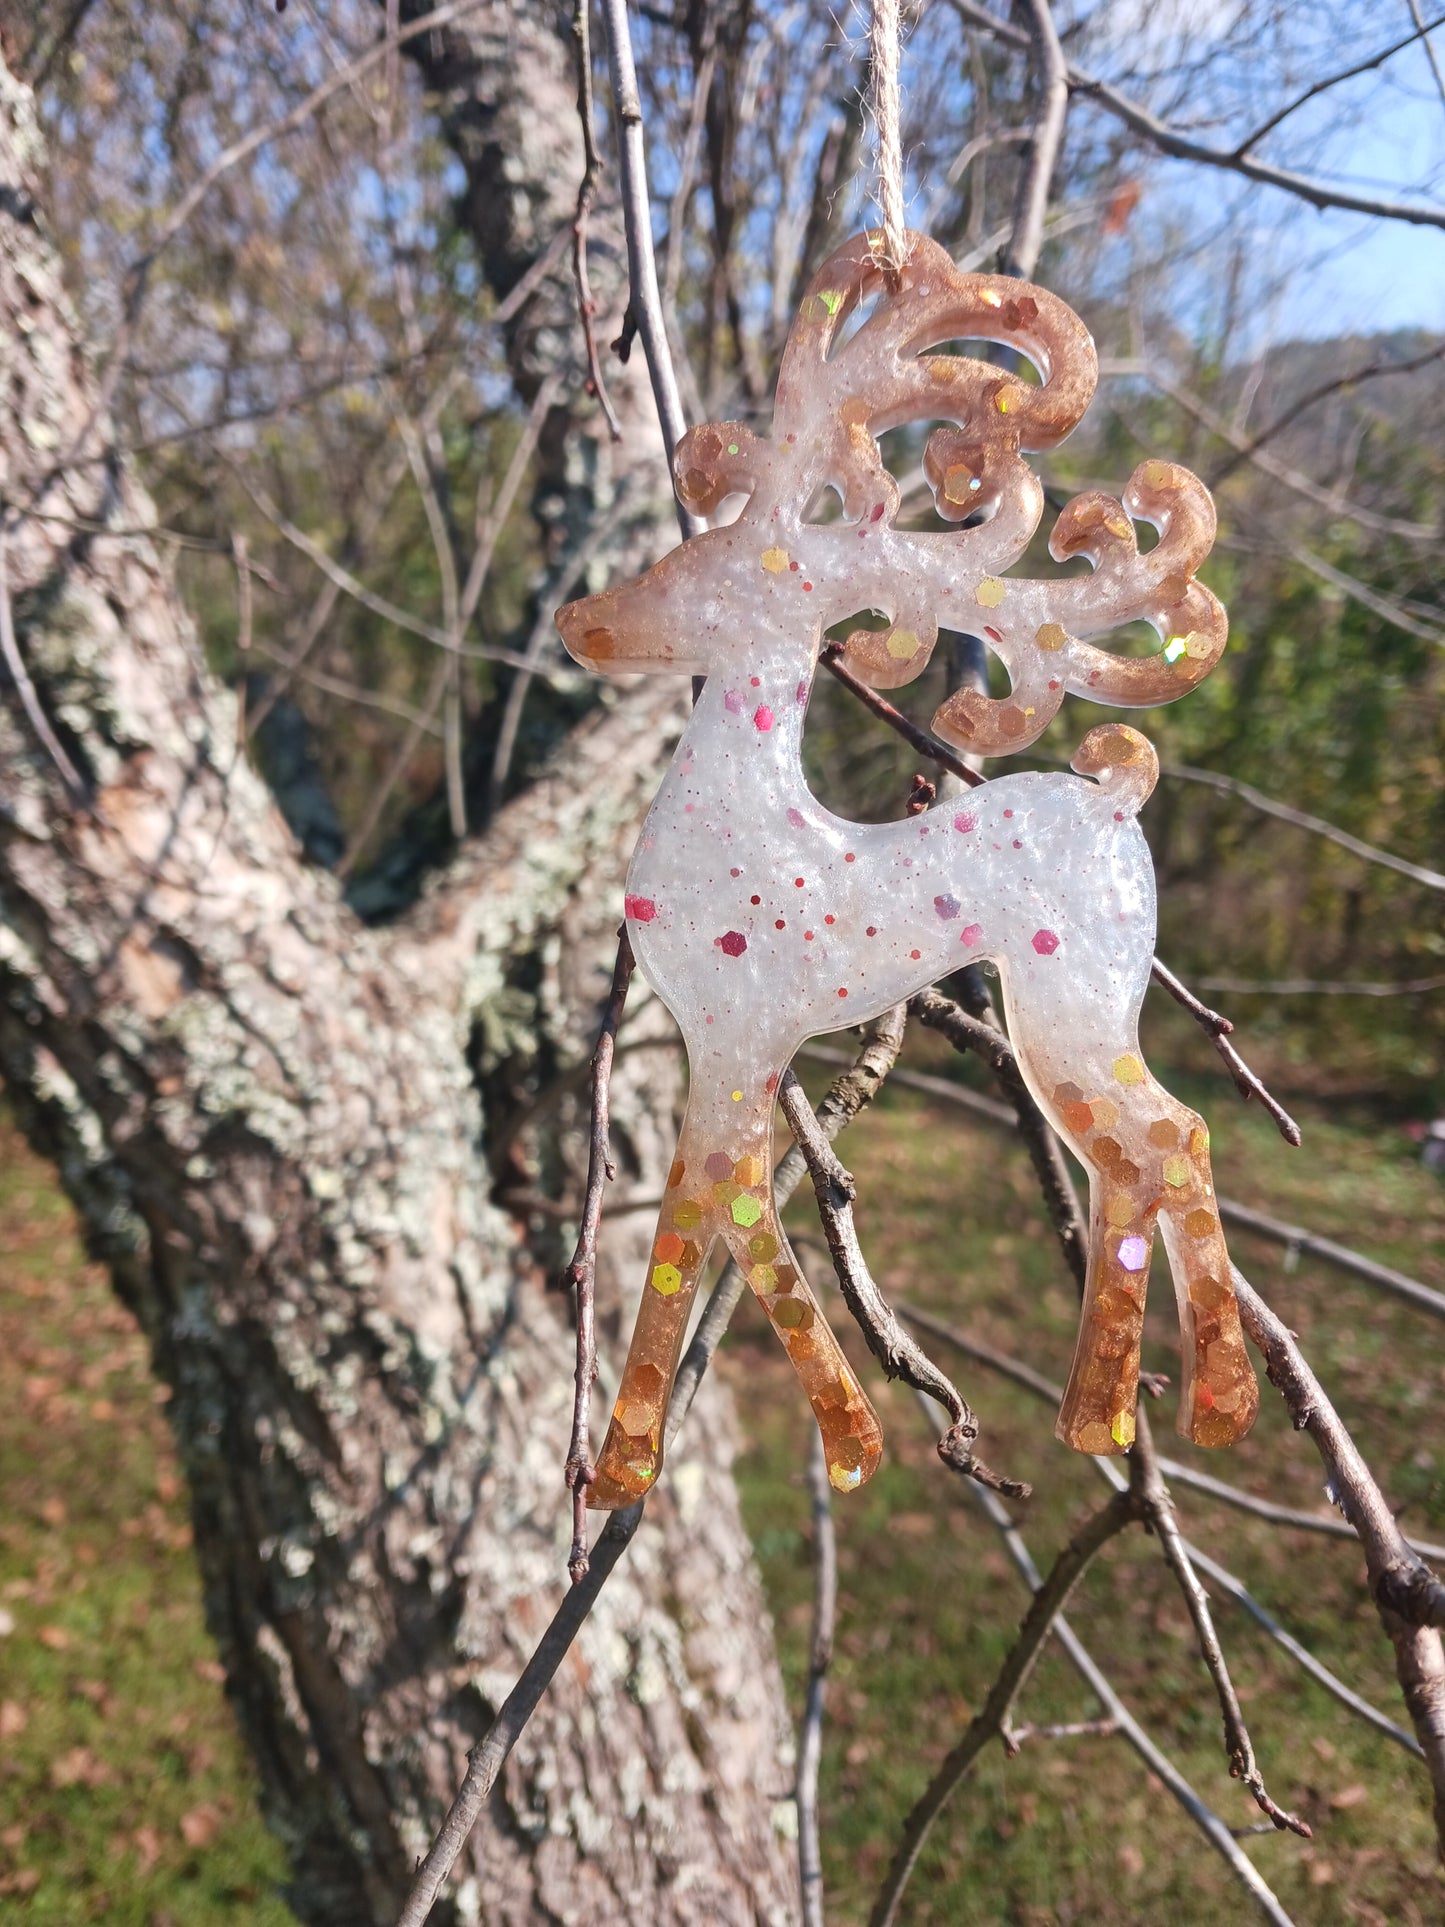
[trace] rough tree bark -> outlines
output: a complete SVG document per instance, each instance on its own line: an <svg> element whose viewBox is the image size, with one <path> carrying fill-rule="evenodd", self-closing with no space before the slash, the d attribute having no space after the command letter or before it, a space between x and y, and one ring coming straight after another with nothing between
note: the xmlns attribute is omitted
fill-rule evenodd
<svg viewBox="0 0 1445 1927"><path fill-rule="evenodd" d="M572 1090L605 978L622 860L675 719L662 688L594 713L547 776L503 811L400 925L367 930L347 911L333 880L303 864L268 795L237 750L234 702L210 677L146 525L150 504L113 452L35 200L40 152L28 93L0 67L0 466L4 583L33 697L82 775L85 796L71 798L14 678L0 670L0 1071L32 1139L54 1157L93 1242L150 1334L189 1479L206 1602L271 1819L290 1847L295 1910L317 1927L389 1920L443 1801L564 1584L570 1331L524 1226L494 1195L515 1177L516 1132L488 1112L485 1067L519 1034ZM491 1922L755 1922L792 1918L792 1876L769 1807L788 1790L780 1699L758 1588L727 1471L733 1433L723 1392L710 1385L635 1549L514 1757L468 1859L452 1917ZM627 1174L643 1194L654 1186L668 1125L650 1091L657 1050L623 1055L617 1102ZM646 1214L618 1216L604 1248L614 1279L636 1280ZM566 1105L538 1104L543 1136Z"/></svg>
<svg viewBox="0 0 1445 1927"><path fill-rule="evenodd" d="M494 0L436 32L418 36L405 46L437 108L440 127L464 174L455 217L472 240L489 287L499 299L509 294L573 220L585 159L578 113L574 9L569 0ZM564 374L568 398L550 412L540 443L539 512L551 528L554 553L563 554L610 504L625 480L629 493L630 523L610 552L625 572L637 572L675 539L671 487L641 351L622 365L608 348L620 332L627 303L627 259L614 159L605 167L588 225L588 256L597 338L622 435L614 442L597 407L577 407L587 370L569 247L517 312L507 329L508 358L517 392L529 400L548 374ZM424 16L433 0L400 0L403 21Z"/></svg>

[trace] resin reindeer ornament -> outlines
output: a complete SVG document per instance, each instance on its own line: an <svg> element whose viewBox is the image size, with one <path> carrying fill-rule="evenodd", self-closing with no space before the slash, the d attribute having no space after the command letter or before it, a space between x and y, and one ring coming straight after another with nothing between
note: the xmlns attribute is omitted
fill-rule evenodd
<svg viewBox="0 0 1445 1927"><path fill-rule="evenodd" d="M637 962L684 1032L691 1083L630 1350L588 1503L615 1509L649 1489L659 1473L667 1402L695 1288L717 1240L733 1253L779 1336L816 1414L835 1488L859 1486L880 1458L880 1426L787 1245L772 1191L774 1100L783 1071L808 1035L864 1023L968 961L997 964L1013 1043L1029 1089L1091 1173L1090 1249L1081 1330L1057 1429L1065 1443L1092 1454L1125 1451L1133 1440L1144 1291L1157 1228L1174 1275L1183 1340L1179 1429L1200 1444L1227 1445L1247 1431L1258 1407L1214 1198L1205 1124L1155 1082L1140 1056L1136 1027L1155 945L1152 862L1135 819L1158 774L1153 747L1122 724L1092 729L1067 774L1012 774L901 822L863 826L834 816L811 795L800 764L804 714L825 630L869 609L886 613L887 630L854 632L845 647L851 666L877 686L916 677L944 627L981 633L1009 670L1013 690L1002 702L960 691L937 712L935 730L975 751L1016 751L1040 735L1068 691L1116 705L1158 704L1191 689L1219 658L1226 632L1223 609L1193 577L1216 527L1209 494L1187 470L1154 460L1136 470L1122 501L1091 493L1069 502L1052 533L1054 557L1087 556L1090 574L1034 582L1006 576L1039 524L1043 489L1019 452L1057 445L1084 414L1096 384L1096 351L1079 318L1047 291L1000 277L960 274L938 245L912 235L906 266L885 280L869 236L848 243L820 270L803 302L781 363L771 441L734 422L690 430L674 454L678 492L699 513L746 495L738 520L689 539L637 581L564 607L556 618L569 651L582 665L616 675L655 669L707 679L645 824L630 870L624 907ZM909 421L934 422L923 465L948 531L898 529L899 489L880 458L877 435ZM1118 658L1086 640L1140 618L1153 625L1164 645L1151 657ZM964 339L1006 343L1034 364L1036 384L979 359L927 350ZM1157 526L1157 545L1139 554L1133 519ZM842 513L822 520L817 504L832 489Z"/></svg>

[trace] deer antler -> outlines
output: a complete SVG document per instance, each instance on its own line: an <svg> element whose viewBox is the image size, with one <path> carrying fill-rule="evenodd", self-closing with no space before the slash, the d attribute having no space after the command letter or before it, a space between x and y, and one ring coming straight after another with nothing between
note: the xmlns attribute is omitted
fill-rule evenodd
<svg viewBox="0 0 1445 1927"><path fill-rule="evenodd" d="M934 732L966 749L994 755L1020 750L1038 738L1069 692L1119 706L1145 707L1171 701L1194 687L1218 662L1228 635L1224 607L1193 575L1211 548L1216 525L1212 500L1201 482L1186 469L1164 461L1147 461L1137 468L1121 501L1095 491L1075 497L1060 514L1050 540L1050 552L1059 562L1082 553L1095 564L1089 577L1033 582L996 578L976 585L975 600L988 612L982 632L1011 673L1010 697L996 701L971 690L955 692L935 713ZM1147 620L1165 642L1162 652L1149 657L1120 657L1082 641L1134 620ZM1131 515L1158 526L1161 539L1147 555L1140 555Z"/></svg>
<svg viewBox="0 0 1445 1927"><path fill-rule="evenodd" d="M1056 560L1083 553L1095 564L1089 577L1027 582L1003 575L1025 550L1043 511L1042 487L1021 454L1060 443L1080 420L1094 393L1097 365L1092 339L1072 309L1047 291L1003 277L960 274L940 246L911 235L907 263L892 283L878 265L874 236L863 236L839 249L814 277L790 334L778 379L773 440L765 442L739 423L714 424L688 432L674 458L679 489L687 505L709 513L730 493L747 492L754 521L784 513L800 520L825 487L838 491L847 523L863 531L880 523L892 539L848 556L845 579L892 618L886 631L855 630L844 646L850 668L881 688L916 678L930 657L940 623L981 632L1011 672L1012 692L1000 702L966 690L945 701L933 721L938 733L973 750L994 754L1021 749L1040 735L1069 691L1126 707L1164 703L1192 688L1217 662L1227 634L1223 609L1193 577L1213 542L1214 512L1206 490L1187 470L1151 461L1137 469L1122 502L1100 494L1080 495L1060 515L1050 543ZM950 534L895 529L900 491L881 460L878 435L919 419L942 421L925 446L924 469L942 519L969 525ZM1166 643L1161 655L1128 659L1086 641L1139 618L1151 623ZM928 352L948 342L978 339L997 341L1027 357L1042 377L1038 383L972 356ZM1131 516L1156 523L1162 539L1146 556L1139 554ZM860 304L876 297L876 306L849 337L841 337Z"/></svg>

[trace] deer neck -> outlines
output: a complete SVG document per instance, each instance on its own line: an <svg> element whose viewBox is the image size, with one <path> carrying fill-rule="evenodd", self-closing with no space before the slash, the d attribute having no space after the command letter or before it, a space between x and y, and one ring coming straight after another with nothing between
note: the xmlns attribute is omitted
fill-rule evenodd
<svg viewBox="0 0 1445 1927"><path fill-rule="evenodd" d="M794 638L785 644L779 639L764 645L739 669L718 669L707 678L657 801L671 812L692 816L713 802L727 797L735 807L751 798L796 801L809 795L800 762L804 722L813 676L816 649L806 640Z"/></svg>

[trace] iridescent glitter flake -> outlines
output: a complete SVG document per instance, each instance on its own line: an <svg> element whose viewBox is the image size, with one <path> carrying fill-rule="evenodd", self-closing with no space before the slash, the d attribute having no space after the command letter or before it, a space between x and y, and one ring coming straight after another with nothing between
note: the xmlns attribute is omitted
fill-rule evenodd
<svg viewBox="0 0 1445 1927"><path fill-rule="evenodd" d="M1224 612L1194 576L1214 537L1213 504L1194 476L1166 461L1141 463L1121 498L1084 493L1064 508L1050 538L1055 559L1086 558L1089 572L1029 580L1014 573L1039 524L1044 495L1023 451L1054 447L1079 421L1096 385L1095 350L1081 321L1053 295L1000 277L960 274L939 248L915 235L897 279L884 281L871 235L847 244L824 266L803 302L782 359L771 440L740 423L702 426L685 435L673 458L680 497L700 516L743 496L738 517L687 542L637 581L562 609L557 621L574 657L608 674L665 671L708 678L635 852L624 903L638 965L681 1024L691 1063L688 1108L592 1504L618 1507L649 1488L659 1469L666 1403L698 1281L718 1240L744 1268L814 1408L834 1485L850 1490L872 1473L882 1446L877 1421L792 1257L771 1192L773 1109L780 1076L807 1035L864 1023L968 960L996 963L1019 1061L1032 1092L1090 1169L1093 1212L1085 1309L1058 1432L1081 1450L1116 1453L1132 1443L1143 1294L1157 1228L1191 1311L1179 1424L1195 1440L1222 1444L1247 1430L1258 1398L1239 1332L1213 1193L1205 1126L1154 1082L1139 1051L1136 1023L1154 945L1154 879L1136 817L1158 774L1151 745L1122 724L1091 730L1067 774L1014 774L904 822L858 826L832 815L809 791L800 761L804 715L824 633L871 609L885 624L849 634L843 652L853 671L881 688L914 680L931 660L939 629L973 622L1012 679L1005 697L958 690L933 719L939 732L970 750L1000 754L1036 741L1070 691L1121 707L1173 700L1208 673L1225 642ZM944 530L906 530L876 436L911 421L931 424L922 462ZM995 340L1034 363L1036 382L934 344ZM1092 640L1142 620L1165 644L1155 656L1116 655ZM842 515L810 521L810 508L831 490ZM1135 521L1155 523L1160 539L1141 555Z"/></svg>

